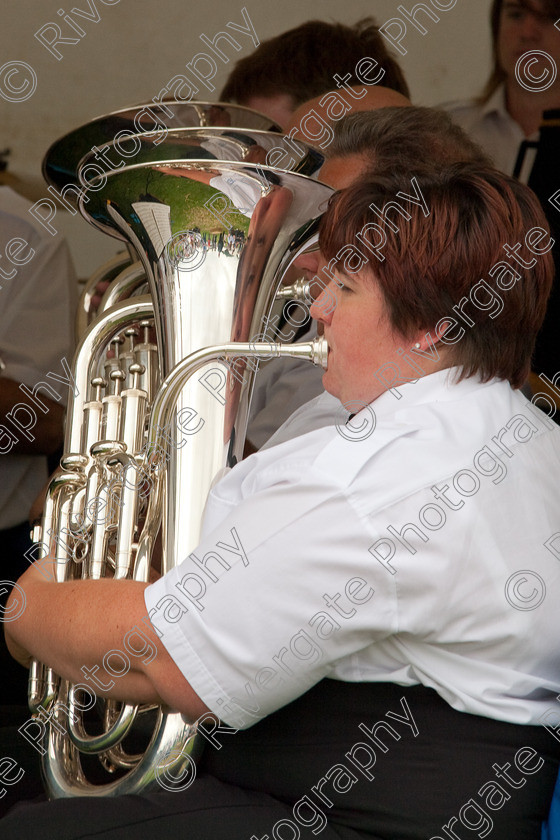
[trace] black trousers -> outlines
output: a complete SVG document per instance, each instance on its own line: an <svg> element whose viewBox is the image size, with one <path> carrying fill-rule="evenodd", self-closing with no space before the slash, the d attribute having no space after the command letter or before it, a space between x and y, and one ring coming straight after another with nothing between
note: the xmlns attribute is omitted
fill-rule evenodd
<svg viewBox="0 0 560 840"><path fill-rule="evenodd" d="M2 588L4 592L1 597L3 607L12 588L9 583L15 583L20 576L29 566L29 562L25 557L25 551L32 546L29 523L26 521L10 529L0 530L0 580L4 581ZM26 709L27 705L27 694L28 672L10 656L5 643L3 625L0 623L0 706L10 705L11 706L20 705Z"/></svg>
<svg viewBox="0 0 560 840"><path fill-rule="evenodd" d="M540 840L541 824L548 812L558 768L560 745L544 727L514 725L453 711L433 690L418 686L406 688L391 684L347 684L326 679L298 700L248 730L230 734L213 732L193 784L181 792L156 791L146 795L110 799L80 798L37 804L18 804L0 823L1 840L153 840L176 840L185 836L198 840L291 840L320 836L325 840L454 840L491 836L491 840Z"/></svg>

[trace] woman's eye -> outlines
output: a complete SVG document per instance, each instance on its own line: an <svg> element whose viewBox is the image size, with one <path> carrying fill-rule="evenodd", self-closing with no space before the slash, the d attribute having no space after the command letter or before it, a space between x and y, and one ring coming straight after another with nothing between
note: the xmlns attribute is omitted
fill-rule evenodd
<svg viewBox="0 0 560 840"><path fill-rule="evenodd" d="M509 20L519 20L523 17L525 13L523 9L519 8L505 8L504 13L505 17Z"/></svg>

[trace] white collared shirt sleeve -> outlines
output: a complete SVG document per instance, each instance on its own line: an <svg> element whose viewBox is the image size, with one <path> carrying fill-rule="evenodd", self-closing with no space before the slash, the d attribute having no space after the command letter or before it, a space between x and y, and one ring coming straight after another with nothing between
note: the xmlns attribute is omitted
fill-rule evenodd
<svg viewBox="0 0 560 840"><path fill-rule="evenodd" d="M299 696L324 677L350 681L388 681L403 685L423 684L434 688L455 709L517 723L536 723L560 691L558 648L560 615L554 595L560 586L560 499L554 487L560 470L560 430L505 382L480 383L471 378L454 386L446 370L399 387L400 399L387 392L372 404L377 419L373 433L362 439L347 439L334 427L320 429L257 453L231 470L209 495L201 544L183 563L145 591L150 619L176 663L201 699L229 725L244 729ZM558 531L558 558L545 544ZM535 593L542 580L544 598L537 604ZM437 495L447 485L447 502Z"/></svg>
<svg viewBox="0 0 560 840"><path fill-rule="evenodd" d="M213 490L207 507L205 534L200 546L181 565L145 592L152 623L162 634L162 640L181 669L188 660L185 676L211 709L227 721L239 726L241 708L246 726L293 700L333 670L333 664L398 629L394 581L383 578L373 586L368 548L372 536L339 485L305 459L298 457L276 465L274 456L264 460L267 466L255 471L246 460L245 478L239 488L234 470Z"/></svg>

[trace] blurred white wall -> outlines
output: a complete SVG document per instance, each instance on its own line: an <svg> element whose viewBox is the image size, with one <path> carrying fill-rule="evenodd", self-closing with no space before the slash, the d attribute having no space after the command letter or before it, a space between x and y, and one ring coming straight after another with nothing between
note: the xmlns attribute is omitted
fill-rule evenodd
<svg viewBox="0 0 560 840"><path fill-rule="evenodd" d="M73 0L62 7L59 0L4 0L0 38L0 148L11 147L10 172L27 182L41 195L41 161L50 143L68 131L94 117L155 96L173 76L185 73L185 66L198 52L209 52L199 35L213 36L229 22L244 25L241 9L245 7L260 41L313 18L350 23L372 14L380 25L395 17L405 20L398 6L411 11L417 0L347 0L343 4L334 0L241 0L233 3L222 0L94 0ZM395 53L405 72L415 104L434 105L447 100L477 95L488 73L490 64L489 8L491 0L459 0L447 11L436 11L452 5L454 0L426 0L426 4L441 19L437 23L421 12L416 19L429 31L424 36L409 22L402 43L407 55ZM89 227L81 218L58 212L57 221L70 240L79 275L83 277L120 248L117 242ZM237 54L226 44L222 49L232 58L228 64L217 58L218 72L212 83L216 89L199 98L215 99L234 61L254 49L248 34L236 33L243 50ZM78 42L58 45L62 58L58 59L34 36L48 23L59 23L63 37L72 37ZM63 17L69 13L84 34L72 30ZM23 88L7 102L10 88ZM78 16L75 8L100 21ZM52 31L44 30L46 40L52 38ZM32 92L33 72L37 88Z"/></svg>

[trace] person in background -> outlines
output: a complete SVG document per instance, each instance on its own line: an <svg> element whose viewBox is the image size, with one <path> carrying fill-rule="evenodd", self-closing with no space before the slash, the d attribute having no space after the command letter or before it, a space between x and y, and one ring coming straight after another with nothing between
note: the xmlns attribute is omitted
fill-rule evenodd
<svg viewBox="0 0 560 840"><path fill-rule="evenodd" d="M236 103L259 111L271 117L285 130L295 110L308 100L344 86L363 87L356 74L362 60L368 57L374 60L383 72L378 84L409 98L409 90L403 73L396 60L388 51L386 43L373 19L369 17L359 21L353 26L316 20L312 20L265 41L251 54L236 63L219 97L220 101Z"/></svg>
<svg viewBox="0 0 560 840"><path fill-rule="evenodd" d="M442 106L451 116L489 155L498 168L508 174L513 174L521 144L526 140L538 141L544 111L560 109L560 30L555 24L560 20L560 0L493 0L490 13L493 54L493 68L481 96L470 102L449 103ZM546 316L538 336L528 386L535 393L543 392L558 406L554 419L560 423L560 344L558 340L558 324L560 320L560 283L556 280L550 297ZM560 186L560 174L557 163L557 148L552 147L551 165L545 165L547 177L538 184L532 180L531 168L535 160L535 151L529 151L518 176L536 190L556 241L553 251L557 277L560 270L560 211L549 203L549 198Z"/></svg>
<svg viewBox="0 0 560 840"><path fill-rule="evenodd" d="M285 132L296 128L301 139L328 154L328 142L324 142L325 126L351 112L394 106L409 106L409 89L399 64L391 54L372 17L368 17L351 26L317 20L312 20L265 41L251 54L237 62L220 94L220 101L233 102L262 112L278 123ZM261 365L257 373L251 406L247 437L246 454L259 449L294 411L309 400L323 393L320 371L296 359L274 359ZM339 99L338 105L327 106L321 99L329 92L335 92ZM297 340L307 340L315 335L315 325L309 331L301 330ZM285 278L286 283L292 282L299 273L293 270ZM294 332L289 324L284 332ZM366 67L368 82L363 81ZM296 322L300 316L294 312Z"/></svg>
<svg viewBox="0 0 560 840"><path fill-rule="evenodd" d="M488 166L491 162L481 149L441 110L411 106L405 108L396 106L350 114L333 126L334 136L326 152L327 158L321 170L320 180L337 190L342 190L367 178L404 170L418 174L433 167L435 160L444 165L466 161ZM289 376L282 376L281 359L266 363L266 387L259 391L252 404L253 423L249 430L261 443L261 447L266 448L316 428L344 423L349 416L337 399L323 389L306 403L300 392L293 394L300 376L305 382L318 380L321 372L305 363L292 364ZM319 252L310 252L298 258L296 264L298 270L311 284L318 271ZM280 428L274 431L275 420L286 404L294 405L292 413ZM319 291L312 286L312 293Z"/></svg>
<svg viewBox="0 0 560 840"><path fill-rule="evenodd" d="M67 244L60 234L53 238L29 213L30 203L8 187L0 187L0 252L4 257L0 264L0 502L0 535L2 578L7 589L10 581L16 581L29 564L23 553L31 547L29 511L49 475L48 456L53 456L62 445L64 407L68 391L68 376L62 363L64 357L71 367L74 348L74 320L77 290L77 281ZM27 675L20 668L13 669L13 660L8 656L2 639L0 647L0 704L26 705Z"/></svg>
<svg viewBox="0 0 560 840"><path fill-rule="evenodd" d="M560 107L560 74L546 90L526 89L519 80L531 81L523 75L530 72L536 77L553 69L548 61L541 56L539 65L516 72L517 61L524 55L535 50L546 52L558 67L560 63L560 32L554 25L560 17L560 0L494 0L490 12L492 36L493 68L481 95L472 101L447 103L442 106L452 117L490 156L497 168L512 175L521 143L526 139L537 139L544 111Z"/></svg>

